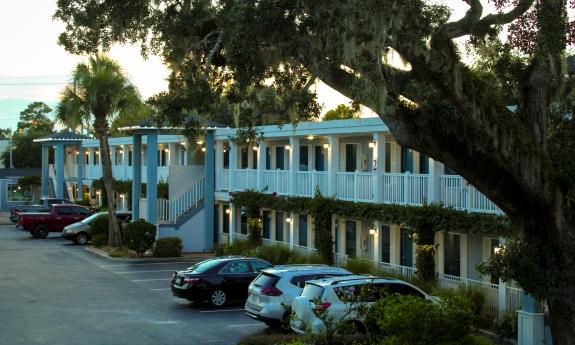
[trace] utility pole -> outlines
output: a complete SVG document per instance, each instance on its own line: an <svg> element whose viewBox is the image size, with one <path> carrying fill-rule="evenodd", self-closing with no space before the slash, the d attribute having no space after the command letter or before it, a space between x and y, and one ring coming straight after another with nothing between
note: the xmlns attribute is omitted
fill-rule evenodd
<svg viewBox="0 0 575 345"><path fill-rule="evenodd" d="M13 134L11 129L10 128L9 139L9 167L10 169L14 169L13 160L12 143L12 134Z"/></svg>

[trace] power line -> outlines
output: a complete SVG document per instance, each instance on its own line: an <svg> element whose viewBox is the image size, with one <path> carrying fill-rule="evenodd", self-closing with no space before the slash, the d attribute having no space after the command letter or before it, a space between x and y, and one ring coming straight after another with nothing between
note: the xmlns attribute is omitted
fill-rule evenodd
<svg viewBox="0 0 575 345"><path fill-rule="evenodd" d="M65 85L69 83L63 82L49 82L43 83L39 82L33 83L34 82L27 83L23 82L21 83L0 83L0 86L20 86L20 85L24 86L43 85Z"/></svg>

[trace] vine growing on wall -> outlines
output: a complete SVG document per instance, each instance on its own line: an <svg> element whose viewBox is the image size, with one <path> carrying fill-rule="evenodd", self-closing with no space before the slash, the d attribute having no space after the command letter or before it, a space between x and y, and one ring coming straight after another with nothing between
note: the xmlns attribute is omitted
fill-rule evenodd
<svg viewBox="0 0 575 345"><path fill-rule="evenodd" d="M257 128L249 126L251 127L242 127L237 129L235 135L229 137L230 141L239 147L247 146L252 145L258 145L259 142L263 140L263 132Z"/></svg>

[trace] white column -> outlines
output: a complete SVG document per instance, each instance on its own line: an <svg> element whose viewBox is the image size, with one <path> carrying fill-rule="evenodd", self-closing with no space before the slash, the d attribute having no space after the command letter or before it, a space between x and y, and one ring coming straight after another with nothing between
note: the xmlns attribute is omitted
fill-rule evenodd
<svg viewBox="0 0 575 345"><path fill-rule="evenodd" d="M168 146L169 152L167 166L174 165L178 165L178 161L177 156L178 158L178 152L176 149L176 143L169 143Z"/></svg>
<svg viewBox="0 0 575 345"><path fill-rule="evenodd" d="M375 202L381 202L384 200L383 191L383 175L385 171L385 148L386 140L384 132L377 132L373 134L373 139L375 143L375 147L373 149L373 160L374 172L374 184Z"/></svg>
<svg viewBox="0 0 575 345"><path fill-rule="evenodd" d="M264 183L264 173L266 166L266 162L267 156L266 158L267 146L267 141L263 140L259 142L258 155L257 178L257 186L258 190L262 190L265 188Z"/></svg>
<svg viewBox="0 0 575 345"><path fill-rule="evenodd" d="M270 240L275 241L276 239L276 234L277 230L276 227L277 212L273 211L271 212L270 213Z"/></svg>
<svg viewBox="0 0 575 345"><path fill-rule="evenodd" d="M356 247L355 249L356 257L361 257L362 255L362 248L363 228L363 222L361 221L355 221L356 225Z"/></svg>
<svg viewBox="0 0 575 345"><path fill-rule="evenodd" d="M339 168L339 138L335 136L329 136L328 139L329 146L328 150L328 195L332 196L336 195L337 191L337 172Z"/></svg>
<svg viewBox="0 0 575 345"><path fill-rule="evenodd" d="M345 254L347 250L346 245L346 225L345 220L341 219L339 219L338 230L339 228L338 240L339 238L338 244L339 242L339 250L340 254L346 255Z"/></svg>
<svg viewBox="0 0 575 345"><path fill-rule="evenodd" d="M437 248L435 256L435 264L437 273L441 273L442 274L445 272L444 267L445 247L444 249L445 243L444 232L439 231L435 233L435 243L437 247Z"/></svg>
<svg viewBox="0 0 575 345"><path fill-rule="evenodd" d="M498 306L500 311L503 310L507 307L507 283L504 281L500 279L499 281L498 288ZM505 238L501 237L499 239L499 245L500 247L504 245L506 241ZM491 241L489 241L489 249L491 249Z"/></svg>
<svg viewBox="0 0 575 345"><path fill-rule="evenodd" d="M235 189L235 173L237 168L237 164L238 152L237 147L234 143L230 141L229 146L230 144L229 161L229 191L234 191Z"/></svg>
<svg viewBox="0 0 575 345"><path fill-rule="evenodd" d="M314 248L315 238L315 229L312 216L308 214L307 217L308 231L307 242L306 246L310 248Z"/></svg>
<svg viewBox="0 0 575 345"><path fill-rule="evenodd" d="M290 248L292 248L293 250L294 245L299 245L299 230L298 232L299 226L299 216L293 212L289 214L292 220L293 221L289 224L290 226Z"/></svg>
<svg viewBox="0 0 575 345"><path fill-rule="evenodd" d="M460 234L460 277L463 278L468 278L468 235L466 234Z"/></svg>
<svg viewBox="0 0 575 345"><path fill-rule="evenodd" d="M390 158L391 156L390 166L392 174L393 173L400 173L401 171L401 147L397 142L393 142L390 146L391 153Z"/></svg>
<svg viewBox="0 0 575 345"><path fill-rule="evenodd" d="M129 169L129 146L130 145L126 144L122 146L123 153L122 156L122 165L123 177L124 179L128 179L129 175L128 173Z"/></svg>
<svg viewBox="0 0 575 345"><path fill-rule="evenodd" d="M236 221L236 208L234 204L230 203L229 207L230 211L229 230L229 241L230 245L232 243L234 239L234 235L236 231L237 222Z"/></svg>
<svg viewBox="0 0 575 345"><path fill-rule="evenodd" d="M428 192L428 198L427 203L440 202L440 178L444 172L444 165L441 163L430 158L429 161L429 169Z"/></svg>
<svg viewBox="0 0 575 345"><path fill-rule="evenodd" d="M300 153L300 142L299 138L290 135L289 141L291 149L289 151L289 165L290 183L289 190L291 195L297 195L297 172L299 171Z"/></svg>
<svg viewBox="0 0 575 345"><path fill-rule="evenodd" d="M218 209L218 227L217 232L218 230L218 235L219 243L223 243L222 238L223 230L224 226L224 217L228 216L226 215L224 211L224 205L220 203L218 205L217 203Z"/></svg>
<svg viewBox="0 0 575 345"><path fill-rule="evenodd" d="M222 180L221 172L223 168L223 142L221 141L216 141L215 146L215 163L216 191L222 190L221 189L221 178Z"/></svg>

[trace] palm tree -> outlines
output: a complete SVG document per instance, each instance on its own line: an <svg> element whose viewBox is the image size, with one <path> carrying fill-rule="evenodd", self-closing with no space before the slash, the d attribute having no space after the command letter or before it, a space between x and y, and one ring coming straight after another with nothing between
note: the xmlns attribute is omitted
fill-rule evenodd
<svg viewBox="0 0 575 345"><path fill-rule="evenodd" d="M57 114L59 119L73 127L77 127L92 121L94 132L100 144L103 180L106 191L109 210L109 237L108 242L110 246L120 246L122 242L120 230L116 216L110 150L108 141L109 121L116 116L121 116L141 108L141 101L138 91L130 82L121 67L117 62L102 54L97 54L89 58L87 63L79 63L72 74L72 81L62 92Z"/></svg>

